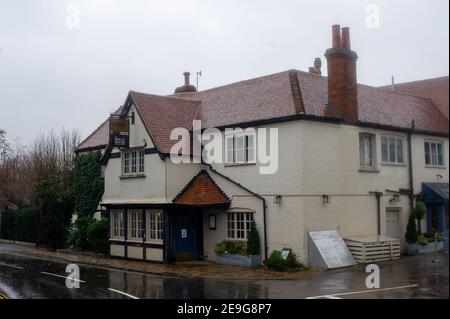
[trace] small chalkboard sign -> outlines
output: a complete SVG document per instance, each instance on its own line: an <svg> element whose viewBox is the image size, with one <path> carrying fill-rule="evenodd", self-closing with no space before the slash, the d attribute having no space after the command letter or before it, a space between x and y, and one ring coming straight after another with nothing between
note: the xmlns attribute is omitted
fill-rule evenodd
<svg viewBox="0 0 450 319"><path fill-rule="evenodd" d="M283 249L281 255L284 260L286 260L288 257L291 251L290 249Z"/></svg>

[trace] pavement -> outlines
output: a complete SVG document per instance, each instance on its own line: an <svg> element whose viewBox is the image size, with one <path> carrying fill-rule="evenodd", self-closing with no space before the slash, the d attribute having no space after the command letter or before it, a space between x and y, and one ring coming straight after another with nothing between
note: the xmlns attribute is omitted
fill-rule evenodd
<svg viewBox="0 0 450 319"><path fill-rule="evenodd" d="M363 265L323 272L305 272L298 278L267 279L259 278L231 278L188 276L159 275L99 266L79 264L80 274L77 281L79 288L66 288L66 282L69 275L66 271L67 265L72 262L41 256L34 256L22 252L20 248L15 251L0 243L0 290L10 298L90 299L94 298L109 299L156 299L160 298L171 299L287 299L383 299L387 298L410 299L449 299L449 285L448 254L440 254L440 263L433 262L435 255L404 257L399 260L380 263L380 289L368 289L365 285L367 274Z"/></svg>

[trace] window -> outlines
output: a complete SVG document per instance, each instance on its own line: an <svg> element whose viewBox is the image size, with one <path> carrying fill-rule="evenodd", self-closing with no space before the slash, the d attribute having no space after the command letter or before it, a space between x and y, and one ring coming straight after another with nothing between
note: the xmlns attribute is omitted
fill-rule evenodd
<svg viewBox="0 0 450 319"><path fill-rule="evenodd" d="M130 150L132 151L127 151L123 152L123 175L127 175L140 174L144 173L145 166L144 165L144 154L145 156L144 150Z"/></svg>
<svg viewBox="0 0 450 319"><path fill-rule="evenodd" d="M135 123L135 113L133 110L131 113L131 124L134 125Z"/></svg>
<svg viewBox="0 0 450 319"><path fill-rule="evenodd" d="M125 229L124 228L124 218L123 211L119 210L112 210L110 215L111 223L111 237L114 238L124 238Z"/></svg>
<svg viewBox="0 0 450 319"><path fill-rule="evenodd" d="M403 137L387 136L381 136L381 142L382 162L390 164L404 164Z"/></svg>
<svg viewBox="0 0 450 319"><path fill-rule="evenodd" d="M375 135L373 134L365 133L361 133L360 136L360 166L361 168L370 169L374 169L376 165L375 164Z"/></svg>
<svg viewBox="0 0 450 319"><path fill-rule="evenodd" d="M239 134L239 135L226 136L226 150L225 159L226 163L231 164L236 164L255 163L256 150L255 141L255 134Z"/></svg>
<svg viewBox="0 0 450 319"><path fill-rule="evenodd" d="M443 167L444 165L443 143L439 142L425 141L425 164L428 166L439 166Z"/></svg>
<svg viewBox="0 0 450 319"><path fill-rule="evenodd" d="M143 236L143 229L144 231L143 224L143 212L139 210L130 210L129 213L128 217L129 227L129 239L134 240L142 240Z"/></svg>
<svg viewBox="0 0 450 319"><path fill-rule="evenodd" d="M249 233L251 229L251 225L253 222L253 213L228 213L227 228L227 235L229 239L243 239L243 240L247 239Z"/></svg>
<svg viewBox="0 0 450 319"><path fill-rule="evenodd" d="M163 215L162 211L147 210L147 240L150 241L162 241L163 239Z"/></svg>

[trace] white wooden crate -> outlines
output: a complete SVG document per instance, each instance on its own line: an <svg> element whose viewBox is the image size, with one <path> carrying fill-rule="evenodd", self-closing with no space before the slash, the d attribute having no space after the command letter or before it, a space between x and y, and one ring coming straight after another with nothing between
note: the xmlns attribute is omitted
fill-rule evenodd
<svg viewBox="0 0 450 319"><path fill-rule="evenodd" d="M361 263L363 264L375 262L399 259L401 254L401 243L399 239L390 238L385 236L370 236L366 237L353 237L344 239L345 242L357 263Z"/></svg>

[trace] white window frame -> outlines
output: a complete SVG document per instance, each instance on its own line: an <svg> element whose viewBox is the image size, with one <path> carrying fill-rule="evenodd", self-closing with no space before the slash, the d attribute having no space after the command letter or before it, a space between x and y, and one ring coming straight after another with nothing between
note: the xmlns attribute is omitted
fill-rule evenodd
<svg viewBox="0 0 450 319"><path fill-rule="evenodd" d="M405 140L403 136L399 135L393 135L383 134L380 139L381 157L382 164L387 165L400 165L402 166L406 164L405 159ZM387 161L383 156L383 139L386 139L387 143L386 145L387 147ZM398 141L401 141L401 149L402 161L398 161L399 155ZM391 158L391 153L390 146L392 145L391 143L392 140L394 143L394 159Z"/></svg>
<svg viewBox="0 0 450 319"><path fill-rule="evenodd" d="M115 209L110 211L110 237L114 239L124 240L125 236L125 231L124 214L124 210Z"/></svg>
<svg viewBox="0 0 450 319"><path fill-rule="evenodd" d="M251 225L254 221L254 213L246 212L228 212L227 214L226 231L227 239L232 240L246 241L248 239L248 235L251 229Z"/></svg>
<svg viewBox="0 0 450 319"><path fill-rule="evenodd" d="M439 140L425 139L424 142L424 155L425 165L426 167L437 168L445 168L445 144L443 141ZM439 144L441 147L442 155L441 153L442 160L442 164L439 164L439 154L438 149ZM427 144L429 144L429 157L430 161L431 162L427 163ZM435 151L433 155L433 150L432 146L434 145L435 147ZM433 159L435 159L435 163L433 163Z"/></svg>
<svg viewBox="0 0 450 319"><path fill-rule="evenodd" d="M145 173L145 149L131 149L122 151L122 176L128 176L141 175Z"/></svg>
<svg viewBox="0 0 450 319"><path fill-rule="evenodd" d="M164 224L164 216L162 210L146 210L146 242L161 243L163 242Z"/></svg>
<svg viewBox="0 0 450 319"><path fill-rule="evenodd" d="M141 210L128 210L128 236L127 240L132 241L141 241L143 240L144 232L144 212ZM134 221L134 216L139 216L140 214L141 219L135 219Z"/></svg>
<svg viewBox="0 0 450 319"><path fill-rule="evenodd" d="M377 163L376 140L376 135L373 133L365 132L361 132L359 135L359 148L360 164L360 168L362 169L371 170L375 170L377 167ZM370 150L371 155L369 159L365 157L367 151L364 143L366 138L370 139ZM366 165L366 160L370 161L370 165Z"/></svg>
<svg viewBox="0 0 450 319"><path fill-rule="evenodd" d="M256 132L243 132L241 133L237 133L227 134L225 137L225 163L229 165L233 165L252 164L256 163ZM238 142L242 140L242 143ZM250 141L252 142L250 145Z"/></svg>

